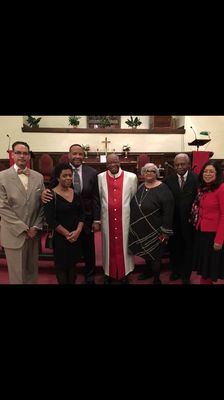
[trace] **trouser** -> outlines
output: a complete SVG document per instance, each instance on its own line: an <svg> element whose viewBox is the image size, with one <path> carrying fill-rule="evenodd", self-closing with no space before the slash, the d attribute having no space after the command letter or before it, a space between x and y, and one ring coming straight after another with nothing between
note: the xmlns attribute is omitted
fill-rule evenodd
<svg viewBox="0 0 224 400"><path fill-rule="evenodd" d="M184 278L189 279L192 271L193 253L193 232L191 236L187 235L183 236L180 230L174 234L175 235L170 237L169 241L170 257L170 261L172 272L182 276Z"/></svg>
<svg viewBox="0 0 224 400"><path fill-rule="evenodd" d="M8 267L9 279L9 284L36 284L38 277L38 256L39 252L38 243L38 239L27 239L22 247L18 249L14 249L4 248Z"/></svg>
<svg viewBox="0 0 224 400"><path fill-rule="evenodd" d="M80 237L82 244L82 252L85 264L85 275L86 279L92 278L94 276L95 272L95 264L96 264L94 236L94 232L87 233L83 230L80 236Z"/></svg>

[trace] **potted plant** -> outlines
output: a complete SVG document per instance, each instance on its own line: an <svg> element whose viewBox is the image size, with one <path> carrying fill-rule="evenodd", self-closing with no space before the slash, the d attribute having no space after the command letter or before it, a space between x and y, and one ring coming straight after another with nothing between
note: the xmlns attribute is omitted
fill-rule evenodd
<svg viewBox="0 0 224 400"><path fill-rule="evenodd" d="M142 124L142 123L138 117L132 118L134 117L130 116L130 119L129 119L124 122L130 127L134 129L135 129Z"/></svg>
<svg viewBox="0 0 224 400"><path fill-rule="evenodd" d="M100 118L99 126L102 128L106 128L111 126L111 123L108 117L106 116Z"/></svg>
<svg viewBox="0 0 224 400"><path fill-rule="evenodd" d="M39 128L39 123L41 119L41 117L37 118L33 117L28 115L27 121L28 125L32 128Z"/></svg>
<svg viewBox="0 0 224 400"><path fill-rule="evenodd" d="M89 149L90 151L90 146L87 144L82 144L82 148L83 148L85 154L85 158L87 158L88 154Z"/></svg>
<svg viewBox="0 0 224 400"><path fill-rule="evenodd" d="M79 116L69 116L69 125L73 126L74 128L78 126L80 123L80 121L78 121L82 118Z"/></svg>

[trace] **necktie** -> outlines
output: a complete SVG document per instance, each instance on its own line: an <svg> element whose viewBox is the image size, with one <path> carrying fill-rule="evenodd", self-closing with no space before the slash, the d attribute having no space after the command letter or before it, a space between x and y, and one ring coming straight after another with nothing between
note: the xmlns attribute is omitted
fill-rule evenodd
<svg viewBox="0 0 224 400"><path fill-rule="evenodd" d="M30 170L26 168L24 169L20 169L20 167L17 171L18 174L23 174L27 176L31 175L30 174Z"/></svg>
<svg viewBox="0 0 224 400"><path fill-rule="evenodd" d="M80 194L81 192L81 183L79 174L76 168L74 168L73 171L73 182L74 190L75 194Z"/></svg>
<svg viewBox="0 0 224 400"><path fill-rule="evenodd" d="M180 179L181 179L180 184L180 190L183 191L183 188L185 183L184 176L181 176Z"/></svg>

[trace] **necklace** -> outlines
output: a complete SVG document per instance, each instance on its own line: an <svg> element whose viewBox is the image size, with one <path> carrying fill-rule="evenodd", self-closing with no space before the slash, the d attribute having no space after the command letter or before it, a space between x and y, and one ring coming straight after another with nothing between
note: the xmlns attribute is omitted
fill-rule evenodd
<svg viewBox="0 0 224 400"><path fill-rule="evenodd" d="M147 196L150 190L151 189L144 188L143 186L143 188L139 202L138 204L140 208L144 200Z"/></svg>

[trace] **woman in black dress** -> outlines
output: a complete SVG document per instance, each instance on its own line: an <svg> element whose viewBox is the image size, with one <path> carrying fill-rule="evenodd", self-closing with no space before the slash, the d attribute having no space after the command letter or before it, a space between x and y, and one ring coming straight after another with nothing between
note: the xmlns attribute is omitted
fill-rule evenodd
<svg viewBox="0 0 224 400"><path fill-rule="evenodd" d="M172 233L172 225L174 205L174 201L173 196L170 190L167 186L157 179L159 175L159 171L156 165L152 163L147 163L141 170L141 174L144 178L145 182L139 186L136 195L132 198L130 206L131 208L129 238L129 248L133 255L137 255L145 259L149 271L152 269L154 276L154 283L158 284L161 283L159 276L160 276L160 270L161 260L165 247L166 242Z"/></svg>
<svg viewBox="0 0 224 400"><path fill-rule="evenodd" d="M76 261L80 258L81 252L81 246L79 237L83 227L85 218L84 210L81 196L75 194L73 189L71 188L73 175L71 166L65 163L61 163L55 167L55 176L58 181L58 185L53 189L54 195L53 199L49 202L45 204L45 212L46 220L49 225L54 231L54 256L57 280L59 284L65 284L74 283L75 275L74 269Z"/></svg>

